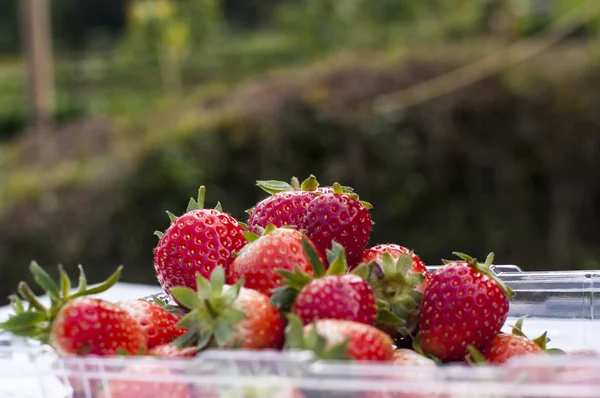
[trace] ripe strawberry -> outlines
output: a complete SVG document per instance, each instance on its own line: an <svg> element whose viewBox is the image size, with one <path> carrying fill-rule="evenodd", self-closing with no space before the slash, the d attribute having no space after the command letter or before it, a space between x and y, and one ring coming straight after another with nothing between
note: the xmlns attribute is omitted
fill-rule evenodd
<svg viewBox="0 0 600 398"><path fill-rule="evenodd" d="M334 193L327 193L319 195L310 202L304 227L307 235L315 244L322 253L331 248L333 240L340 244L345 250L350 271L356 267L365 248L370 238L372 223L369 211L372 207L369 203L361 201L355 193L350 193L336 182L333 186Z"/></svg>
<svg viewBox="0 0 600 398"><path fill-rule="evenodd" d="M391 361L392 362L397 365L408 366L436 366L436 364L433 360L422 355L410 349L395 349Z"/></svg>
<svg viewBox="0 0 600 398"><path fill-rule="evenodd" d="M233 253L242 249L247 244L243 228L236 219L222 211L219 204L216 209L204 209L205 186L201 186L199 191L198 200L191 199L185 214L177 217L169 213L172 223L164 233L156 232L160 239L154 250L154 266L158 281L165 292L169 294L173 286L184 286L191 289L195 289L197 271L207 278L215 267L220 266L227 269L233 260Z"/></svg>
<svg viewBox="0 0 600 398"><path fill-rule="evenodd" d="M302 247L303 234L299 231L287 228L274 228L271 223L263 236L255 237L234 260L228 269L227 278L228 283L232 284L243 278L244 282L244 287L257 290L270 297L275 289L282 286L282 278L276 271L280 269L292 271L296 268L309 275L314 274L311 264ZM314 247L311 241L310 245Z"/></svg>
<svg viewBox="0 0 600 398"><path fill-rule="evenodd" d="M433 275L424 295L419 326L420 345L424 353L437 357L440 361L462 361L467 354L469 344L478 350L485 349L500 331L506 319L509 308L509 299L514 293L492 274L489 268L493 260L493 254L489 255L484 264L479 264L475 259L455 252L463 261L448 262Z"/></svg>
<svg viewBox="0 0 600 398"><path fill-rule="evenodd" d="M286 335L286 345L287 349L312 350L319 358L329 360L350 359L361 361L390 361L393 356L393 342L388 335L371 325L350 321L334 319L321 319L303 327L301 320L290 314L288 321L288 327Z"/></svg>
<svg viewBox="0 0 600 398"><path fill-rule="evenodd" d="M181 398L191 398L192 394L190 388L186 382L168 381L169 376L173 376L174 372L161 364L150 364L131 366L123 370L121 375L117 378L114 378L109 381L107 387L102 389L97 398L170 398L174 397Z"/></svg>
<svg viewBox="0 0 600 398"><path fill-rule="evenodd" d="M268 224L272 224L276 227L291 226L296 226L298 229L304 225L308 203L314 198L316 193L320 191L318 182L315 177L312 175L300 185L297 178L292 178L291 184L280 181L257 181L257 185L262 189L272 195L258 202L252 209L248 210L249 215L248 224L248 230L254 233L259 233L261 228L266 229Z"/></svg>
<svg viewBox="0 0 600 398"><path fill-rule="evenodd" d="M180 348L170 344L163 344L152 347L148 352L148 355L156 356L164 358L179 358L196 357L198 350L194 347L190 347Z"/></svg>
<svg viewBox="0 0 600 398"><path fill-rule="evenodd" d="M375 275L379 278L383 278L383 258L385 253L389 253L394 261L398 261L399 257L403 254L411 252L410 250L405 247L395 244L379 244L364 251L361 259L360 264L367 264L374 261L377 265L374 269ZM418 285L413 289L423 294L431 277L431 275L427 269L425 264L413 251L412 256L412 264L406 274L406 276L416 273L421 273L426 277L421 284Z"/></svg>
<svg viewBox="0 0 600 398"><path fill-rule="evenodd" d="M186 330L177 326L178 319L161 307L144 300L128 300L120 303L140 325L146 335L148 348L163 344L169 343L186 332Z"/></svg>
<svg viewBox="0 0 600 398"><path fill-rule="evenodd" d="M523 318L520 318L512 329L512 333L499 333L486 348L483 352L482 358L486 363L495 364L503 364L511 358L524 355L543 354L547 351L546 343L550 341L544 333L536 339L530 340L522 331ZM471 355L477 354L475 350L471 349Z"/></svg>
<svg viewBox="0 0 600 398"><path fill-rule="evenodd" d="M318 253L308 239L302 236L302 248L310 262L315 278L310 274L305 273L296 267L294 271L288 270L277 270L279 274L285 277L284 282L286 286L278 289L271 300L272 304L286 311L290 310L306 324L318 319L343 319L373 325L378 315L378 306L373 290L367 281L357 274L347 274L347 265L344 250L339 244L333 242L333 249L327 251L330 266L326 272Z"/></svg>
<svg viewBox="0 0 600 398"><path fill-rule="evenodd" d="M395 340L397 347L403 347L417 331L419 322L420 311L423 295L420 290L427 281L429 274L426 269L422 271L420 267L414 270L415 256L411 251L402 252L394 246L386 245L377 250L369 249L367 255L363 257L362 266L366 261L373 260L373 270L379 269L374 278L369 275L368 279L374 291L381 309L387 310L393 317L380 317L376 326L390 335Z"/></svg>
<svg viewBox="0 0 600 398"><path fill-rule="evenodd" d="M46 291L51 300L50 309L43 305L25 282L21 282L18 287L19 296L10 297L15 313L4 323L0 324L0 328L19 336L33 338L51 346L61 354L91 355L108 356L121 352L134 355L147 350L146 336L140 326L122 306L102 300L85 297L94 294L98 294L110 289L118 280L123 267L119 267L105 282L89 288L83 270L80 266L79 287L72 293L71 288L71 280L60 266L60 281L58 285L37 263L32 262L29 268L39 286ZM23 304L23 299L29 303L28 308Z"/></svg>
<svg viewBox="0 0 600 398"><path fill-rule="evenodd" d="M241 348L252 349L281 348L283 343L285 326L284 319L276 308L269 304L269 297L255 290L242 287L243 279L232 285L225 285L225 273L222 267L215 267L209 282L199 272L197 276L197 293L188 287L173 287L172 292L175 299L192 310L179 321L179 326L186 328L188 332L176 340L171 344L181 347L194 346L200 349L207 347Z"/></svg>
<svg viewBox="0 0 600 398"><path fill-rule="evenodd" d="M135 319L123 308L118 305L104 300L84 297L73 300L64 305L52 323L52 328L50 332L50 343L60 354L95 355L114 355L122 351L128 354L133 355L146 351L146 335Z"/></svg>

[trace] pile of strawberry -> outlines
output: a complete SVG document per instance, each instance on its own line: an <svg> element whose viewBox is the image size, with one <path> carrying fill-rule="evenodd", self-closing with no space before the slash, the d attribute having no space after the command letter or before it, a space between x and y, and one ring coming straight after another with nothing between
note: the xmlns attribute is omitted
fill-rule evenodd
<svg viewBox="0 0 600 398"><path fill-rule="evenodd" d="M51 300L50 306L44 306L24 281L18 285L18 294L11 297L15 314L0 327L17 335L30 337L51 345L62 355L151 355L161 357L192 357L205 349L312 350L317 357L330 360L383 361L400 365L432 365L453 362L500 364L517 355L546 355L546 335L532 341L522 334L520 321L511 334L500 332L507 318L513 292L489 271L494 257L490 254L484 263L461 253L431 275L417 254L396 242L369 246L372 228L371 205L361 200L353 189L337 184L321 188L315 177L311 176L301 184L295 177L291 182L259 181L258 185L270 195L250 209L246 225L223 211L220 204L211 209L204 207L205 187L200 187L198 199L191 199L185 213L179 216L169 213L171 224L164 232L156 232L159 240L154 250L154 267L158 282L173 302L133 300L114 304L91 296L106 291L118 280L121 268L100 285L88 287L82 269L78 289L72 290L70 279L61 268L58 284L34 262L30 268L38 285L47 292Z"/></svg>

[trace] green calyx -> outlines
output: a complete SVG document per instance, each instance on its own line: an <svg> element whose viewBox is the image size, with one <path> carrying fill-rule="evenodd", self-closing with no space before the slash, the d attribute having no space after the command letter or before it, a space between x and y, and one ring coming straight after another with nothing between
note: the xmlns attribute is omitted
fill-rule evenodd
<svg viewBox="0 0 600 398"><path fill-rule="evenodd" d="M562 350L553 348L547 348L547 343L552 340L547 336L547 331L544 331L538 338L530 339L522 330L524 319L527 317L520 317L517 321L513 327L511 333L518 336L524 337L533 342L544 351L550 354L562 354L566 353Z"/></svg>
<svg viewBox="0 0 600 398"><path fill-rule="evenodd" d="M190 198L186 209L186 213L195 210L200 210L204 209L206 192L206 186L200 186L197 198ZM176 221L178 217L169 211L166 212L171 222L172 223ZM222 212L223 211L221 203L218 201L214 209ZM164 233L160 231L155 231L154 233L160 240L164 235Z"/></svg>
<svg viewBox="0 0 600 398"><path fill-rule="evenodd" d="M423 297L422 293L415 290L415 287L422 283L426 277L421 273L415 273L408 275L413 259L413 252L410 251L406 253L402 253L395 262L390 253L384 253L383 258L382 270L383 276L380 278L370 278L369 281L374 291L378 301L379 311L378 323L393 323L401 335L406 335L415 327L418 320L418 308L420 307Z"/></svg>
<svg viewBox="0 0 600 398"><path fill-rule="evenodd" d="M191 311L178 321L178 326L188 329L186 333L171 344L181 348L192 346L200 350L208 346L231 347L235 336L235 325L247 316L244 312L235 308L235 304L243 284L243 279L230 286L225 286L225 273L223 267L216 267L211 274L210 281L204 278L200 273L196 273L197 283L197 291L184 287L175 287L171 289L171 294L175 300Z"/></svg>
<svg viewBox="0 0 600 398"><path fill-rule="evenodd" d="M302 236L302 243L303 249L314 271L314 276L308 274L303 272L297 267L292 271L281 269L276 271L283 279L283 286L276 289L270 300L271 304L284 312L289 312L299 292L314 279L336 275L344 275L347 271L348 265L344 249L341 245L334 241L332 243L332 248L326 252L329 265L330 266L326 269L319 256L304 234ZM367 274L366 266L355 269L352 273L362 276Z"/></svg>
<svg viewBox="0 0 600 398"><path fill-rule="evenodd" d="M319 334L315 323L313 323L309 332L305 334L303 323L299 318L292 314L288 314L288 322L286 327L285 340L285 350L308 350L313 352L319 359L326 360L346 360L351 358L348 355L348 347L349 339L345 339L341 343L335 344L329 344L323 336Z"/></svg>
<svg viewBox="0 0 600 398"><path fill-rule="evenodd" d="M485 263L480 263L474 258L465 254L457 252L453 252L453 255L455 255L465 262L485 275L489 277L494 280L510 300L516 294L501 280L492 272L490 268L493 263L494 259L494 252L487 255ZM442 260L446 264L452 261L447 260Z"/></svg>
<svg viewBox="0 0 600 398"><path fill-rule="evenodd" d="M255 184L266 192L272 194L276 194L282 192L293 190L314 191L319 187L319 183L314 175L310 175L307 179L305 179L301 185L297 177L291 177L291 184L283 181L271 180L258 180Z"/></svg>
<svg viewBox="0 0 600 398"><path fill-rule="evenodd" d="M17 289L18 293L9 297L14 312L5 323L0 323L0 329L21 337L30 337L45 344L49 343L51 324L65 304L77 298L101 293L106 291L118 282L123 267L119 266L111 276L103 282L89 288L82 266L79 266L79 277L78 286L73 292L71 286L71 280L61 265L58 266L59 272L59 282L54 281L46 271L34 261L30 264L29 269L32 274L37 285L44 290L50 299L50 307L46 306L39 300L26 282L20 282Z"/></svg>
<svg viewBox="0 0 600 398"><path fill-rule="evenodd" d="M332 187L335 195L336 194L343 194L354 200L358 201L367 209L372 209L373 207L371 203L365 201L361 201L358 194L354 192L353 188L342 186L337 182L332 185Z"/></svg>

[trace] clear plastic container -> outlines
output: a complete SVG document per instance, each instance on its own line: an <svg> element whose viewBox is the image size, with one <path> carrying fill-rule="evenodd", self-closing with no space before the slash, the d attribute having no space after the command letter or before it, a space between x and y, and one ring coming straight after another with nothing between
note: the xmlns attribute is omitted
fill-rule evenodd
<svg viewBox="0 0 600 398"><path fill-rule="evenodd" d="M386 364L328 363L316 360L310 352L240 351L215 350L202 352L198 357L190 360L164 360L141 358L59 358L47 347L4 335L4 340L0 340L0 398L144 398L173 397L214 398L219 397L262 398L336 398L340 397L381 398L518 398L600 398L600 360L595 357L582 355L519 358L499 367L469 367L465 365L450 365L438 367L403 367ZM525 333L533 337L547 330L552 341L550 346L571 350L585 349L600 350L600 343L594 338L600 331L597 315L600 271L538 272L521 272L516 266L500 266L493 269L516 293L512 303L507 328L519 317L527 315L524 326ZM116 394L120 388L130 388L125 396Z"/></svg>

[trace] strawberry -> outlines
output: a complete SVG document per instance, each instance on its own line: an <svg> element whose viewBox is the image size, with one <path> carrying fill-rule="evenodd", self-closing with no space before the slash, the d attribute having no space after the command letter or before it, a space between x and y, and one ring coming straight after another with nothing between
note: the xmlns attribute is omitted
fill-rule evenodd
<svg viewBox="0 0 600 398"><path fill-rule="evenodd" d="M120 352L133 355L146 351L147 345L146 335L132 316L122 307L104 300L86 297L91 295L101 293L109 289L118 281L122 268L121 266L105 282L89 288L83 270L80 266L79 287L72 293L71 282L63 268L59 267L60 281L58 285L37 263L32 262L29 268L39 286L46 291L51 301L50 309L43 305L25 282L21 282L18 287L19 296L12 296L11 300L15 313L5 322L0 324L0 328L18 336L29 337L50 345L60 354L93 355L103 356L114 355ZM23 299L27 301L29 305L25 307Z"/></svg>
<svg viewBox="0 0 600 398"><path fill-rule="evenodd" d="M200 349L208 347L239 348L254 349L281 348L284 337L284 319L276 308L269 304L269 297L255 290L242 287L243 279L232 285L225 285L225 270L219 266L214 269L209 281L197 272L197 291L184 287L173 287L172 292L175 299L191 311L179 321L179 326L186 328L188 332L171 343L179 347L194 346Z"/></svg>
<svg viewBox="0 0 600 398"><path fill-rule="evenodd" d="M302 247L303 234L299 231L287 228L276 228L270 223L262 237L247 235L251 243L246 246L230 265L227 276L228 283L232 284L243 278L244 282L244 287L254 289L270 297L275 289L282 286L282 278L276 271L281 269L291 271L297 269L309 275L314 275L313 270L309 260ZM308 243L314 247L314 243Z"/></svg>
<svg viewBox="0 0 600 398"><path fill-rule="evenodd" d="M350 270L356 267L365 248L369 241L372 227L372 221L369 211L372 207L369 203L359 200L358 195L347 191L340 184L336 183L332 187L335 192L318 195L308 205L306 221L303 227L307 235L322 253L331 248L333 240L340 244L345 250Z"/></svg>
<svg viewBox="0 0 600 398"><path fill-rule="evenodd" d="M313 175L312 175L300 185L298 180L294 177L291 184L279 181L257 181L257 185L262 189L272 195L258 202L252 209L248 210L249 215L248 222L248 230L254 233L259 233L261 228L266 228L268 224L272 224L276 227L293 226L299 228L303 226L305 221L308 203L314 198L316 194L324 192Z"/></svg>
<svg viewBox="0 0 600 398"><path fill-rule="evenodd" d="M376 325L391 336L399 347L404 345L417 331L419 322L420 311L423 295L420 290L429 275L427 271L414 271L415 257L412 251L400 252L395 252L396 248L392 246L383 246L381 250L371 252L364 256L362 262L373 259L373 270L379 269L373 278L370 273L368 279L374 291L381 309L386 310L394 317L380 317Z"/></svg>
<svg viewBox="0 0 600 398"><path fill-rule="evenodd" d="M550 341L544 333L536 339L530 340L522 331L523 317L517 321L511 333L499 333L484 350L482 356L478 355L477 350L470 349L471 356L480 356L479 357L479 362L483 362L496 365L505 363L511 358L525 355L544 354L547 350L546 344ZM549 352L554 352L557 350L553 350Z"/></svg>
<svg viewBox="0 0 600 398"><path fill-rule="evenodd" d="M272 304L285 311L290 310L306 324L318 319L341 319L373 325L378 316L378 306L373 290L367 281L357 273L347 274L347 264L344 249L334 241L332 250L327 251L330 266L326 271L319 255L309 240L302 236L302 247L314 271L314 276L303 272L296 267L294 271L286 270L278 270L277 272L284 277L285 286L277 290L271 299Z"/></svg>
<svg viewBox="0 0 600 398"><path fill-rule="evenodd" d="M195 357L198 351L195 347L190 347L180 348L170 344L163 344L152 347L148 352L148 356L149 355L165 358L180 358Z"/></svg>
<svg viewBox="0 0 600 398"><path fill-rule="evenodd" d="M418 341L423 352L444 362L464 360L470 344L478 350L485 349L500 331L507 317L509 306L509 298L515 294L491 273L490 269L493 259L492 252L487 258L485 263L481 264L471 257L456 252L462 261L448 262L433 275L425 292L422 304Z"/></svg>
<svg viewBox="0 0 600 398"><path fill-rule="evenodd" d="M391 361L392 362L397 365L408 366L436 366L435 361L420 354L410 349L395 349Z"/></svg>
<svg viewBox="0 0 600 398"><path fill-rule="evenodd" d="M98 398L170 398L174 397L181 398L192 398L192 393L187 383L183 382L167 380L176 373L165 366L157 364L146 364L131 366L124 369L119 376L110 380L105 388L100 391Z"/></svg>
<svg viewBox="0 0 600 398"><path fill-rule="evenodd" d="M185 333L185 329L181 328L177 326L178 319L161 307L144 300L128 300L120 303L140 325L146 335L148 348L163 344L169 343L176 338L179 337Z"/></svg>
<svg viewBox="0 0 600 398"><path fill-rule="evenodd" d="M332 360L349 359L359 361L390 361L393 356L393 342L389 336L373 326L358 322L335 319L320 319L303 327L302 321L291 313L288 319L288 327L286 333L286 348L296 350L311 350L321 359Z"/></svg>
<svg viewBox="0 0 600 398"><path fill-rule="evenodd" d="M168 213L172 223L164 233L158 232L154 233L159 237L159 241L154 250L154 265L157 278L163 290L169 295L173 286L184 286L195 290L196 276L197 271L204 276L209 277L213 269L218 266L228 268L233 259L233 253L240 250L247 244L243 228L236 219L222 211L220 204L214 209L204 209L205 186L199 188L198 200L190 199L186 213L179 217Z"/></svg>
<svg viewBox="0 0 600 398"><path fill-rule="evenodd" d="M385 253L389 253L395 262L399 259L400 255L411 252L410 250L405 247L395 244L391 244L379 244L364 251L361 259L360 264L367 264L374 261L377 265L374 269L374 271L377 277L382 278L383 276L383 257ZM410 275L414 273L420 273L425 276L424 281L413 289L423 294L431 277L431 275L427 269L425 263L412 251L412 263L406 275Z"/></svg>

